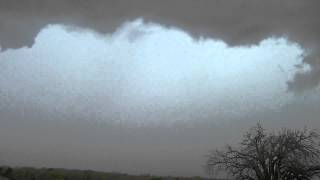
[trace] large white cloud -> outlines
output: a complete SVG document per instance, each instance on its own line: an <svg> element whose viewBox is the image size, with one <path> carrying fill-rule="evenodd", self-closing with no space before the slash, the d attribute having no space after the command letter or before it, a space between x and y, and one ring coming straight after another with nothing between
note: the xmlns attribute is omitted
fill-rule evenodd
<svg viewBox="0 0 320 180"><path fill-rule="evenodd" d="M48 0L30 0L26 1L14 0L0 0L0 42L2 49L13 48L18 48L24 46L31 46L39 31L48 24L59 24L72 25L77 28L87 28L102 34L114 32L123 22L130 21L137 18L142 17L149 21L156 22L171 27L177 27L185 30L196 38L200 36L207 36L221 39L230 45L245 45L256 44L265 39L272 37L287 37L290 41L299 43L308 53L305 54L304 62L310 65L311 71L307 73L298 73L293 80L288 83L288 89L297 92L301 92L307 89L316 88L319 84L320 80L319 51L319 29L320 25L318 8L319 4L319 0L310 0L306 1L296 0L264 0L260 1L250 0L231 0L227 1L215 0L202 0L201 2L192 0L164 0L160 1L138 0L133 1L127 0L94 0L90 1L84 0L58 0L54 1Z"/></svg>
<svg viewBox="0 0 320 180"><path fill-rule="evenodd" d="M26 104L34 104L39 107L60 112L69 111L84 115L87 111L99 114L99 119L116 119L119 113L136 121L135 115L153 113L160 111L177 112L186 111L197 114L192 109L203 109L202 113L235 118L239 115L271 109L278 109L289 102L293 94L287 92L287 81L293 78L297 70L295 66L301 63L303 48L283 38L272 38L264 40L257 45L245 47L230 47L222 41L209 39L195 41L186 33L176 29L168 29L155 24L145 25L141 19L125 25L111 36L99 36L89 31L68 31L67 27L56 25L49 26L40 32L36 39L33 47L7 51L1 54L1 81L2 91L11 94L7 97L14 97L13 102L17 102L17 106L21 105L20 101ZM170 117L170 121L175 121L175 117ZM308 71L307 65L304 71Z"/></svg>
<svg viewBox="0 0 320 180"><path fill-rule="evenodd" d="M307 126L314 128L319 127L319 110L320 98L318 89L298 95L288 91L286 82L294 77L300 71L311 72L307 65L300 70L294 67L303 60L304 48L284 38L269 38L251 46L232 47L222 41L209 38L195 40L185 32L177 29L164 27L158 24L144 23L139 19L119 27L116 32L105 36L86 29L82 29L61 25L48 25L38 34L32 47L10 50L0 53L0 163L9 165L90 169L131 173L147 173L165 175L181 175L185 176L204 175L201 166L204 162L204 155L210 150L239 140L242 133L259 120L270 130L285 126L290 128Z"/></svg>

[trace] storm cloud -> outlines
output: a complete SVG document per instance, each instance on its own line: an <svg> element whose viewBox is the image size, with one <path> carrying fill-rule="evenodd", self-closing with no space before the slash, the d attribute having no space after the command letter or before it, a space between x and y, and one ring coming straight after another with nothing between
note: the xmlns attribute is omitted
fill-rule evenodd
<svg viewBox="0 0 320 180"><path fill-rule="evenodd" d="M39 32L32 47L6 50L0 54L0 144L0 163L9 165L42 166L118 171L129 173L147 173L163 175L182 175L186 176L203 175L201 166L204 162L204 156L209 150L238 140L244 130L259 121L272 130L281 127L319 127L319 89L315 88L309 92L298 95L287 91L286 82L294 78L296 73L302 73L308 70L308 65L297 69L296 65L302 63L304 50L297 43L293 43L284 38L270 38L262 41L256 45L244 47L231 47L222 41L209 39L195 40L186 33L177 29L169 28L156 24L145 23L141 18L121 25L113 34L102 36L91 31L76 30L72 27L61 25L48 25Z"/></svg>
<svg viewBox="0 0 320 180"><path fill-rule="evenodd" d="M296 92L300 92L318 86L320 81L320 62L318 53L320 48L319 40L320 36L320 27L319 12L320 2L317 0L302 1L298 0L263 0L259 1L251 0L232 0L228 1L216 0L202 0L201 2L190 0L164 0L160 1L138 0L133 1L125 0L95 0L91 1L81 0L59 0L55 1L45 0L30 0L26 1L12 0L0 0L0 43L3 50L10 48L17 48L25 46L33 46L35 38L42 28L49 24L63 24L94 31L101 34L106 34L114 32L122 23L139 18L143 18L148 22L155 22L170 27L180 28L190 33L194 38L205 37L209 37L222 40L231 46L250 45L259 43L261 40L272 37L287 37L290 41L299 43L306 51L304 63L310 64L311 68L310 72L301 74L297 74L293 81L288 82L288 89Z"/></svg>
<svg viewBox="0 0 320 180"><path fill-rule="evenodd" d="M320 128L320 104L320 41L319 0L200 0L89 0L0 0L0 165L76 168L123 172L136 174L179 175L185 176L204 175L202 167L207 152L228 143L233 144L241 139L241 134L259 121L270 131L283 127L296 128Z"/></svg>

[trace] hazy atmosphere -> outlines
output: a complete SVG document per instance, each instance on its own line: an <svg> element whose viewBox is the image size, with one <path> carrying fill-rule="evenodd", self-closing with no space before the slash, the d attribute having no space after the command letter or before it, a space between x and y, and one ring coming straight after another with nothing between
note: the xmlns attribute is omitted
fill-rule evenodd
<svg viewBox="0 0 320 180"><path fill-rule="evenodd" d="M297 0L231 0L227 1L217 0L161 0L157 1L143 0L50 0L0 0L0 165L86 169L137 174L146 174L182 176L204 176L205 155L213 149L229 144L237 143L248 128L260 121L270 131L282 128L320 128L320 12L320 0L301 1Z"/></svg>

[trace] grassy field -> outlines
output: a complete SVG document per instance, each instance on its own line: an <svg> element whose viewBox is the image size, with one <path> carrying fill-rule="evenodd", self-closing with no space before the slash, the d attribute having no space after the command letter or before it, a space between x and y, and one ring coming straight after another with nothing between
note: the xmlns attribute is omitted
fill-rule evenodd
<svg viewBox="0 0 320 180"><path fill-rule="evenodd" d="M12 168L14 167L6 167L2 166L4 167L0 167L0 180L4 179L17 180L210 180L206 178L196 177L187 178L179 177L161 177L149 175L131 175L119 173L100 172L89 170L70 170L64 169L42 168L18 167Z"/></svg>

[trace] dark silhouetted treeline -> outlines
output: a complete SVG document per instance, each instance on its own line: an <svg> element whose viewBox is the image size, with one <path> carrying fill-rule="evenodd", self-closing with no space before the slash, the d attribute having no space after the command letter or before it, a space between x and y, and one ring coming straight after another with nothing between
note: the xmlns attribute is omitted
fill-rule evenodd
<svg viewBox="0 0 320 180"><path fill-rule="evenodd" d="M189 178L175 177L160 177L148 175L131 175L119 173L114 173L100 172L89 170L70 170L62 169L44 168L36 169L38 168L22 167L18 167L14 168L10 167L6 167L2 166L4 167L0 167L0 180L4 179L15 180L209 180L209 179L198 177Z"/></svg>

